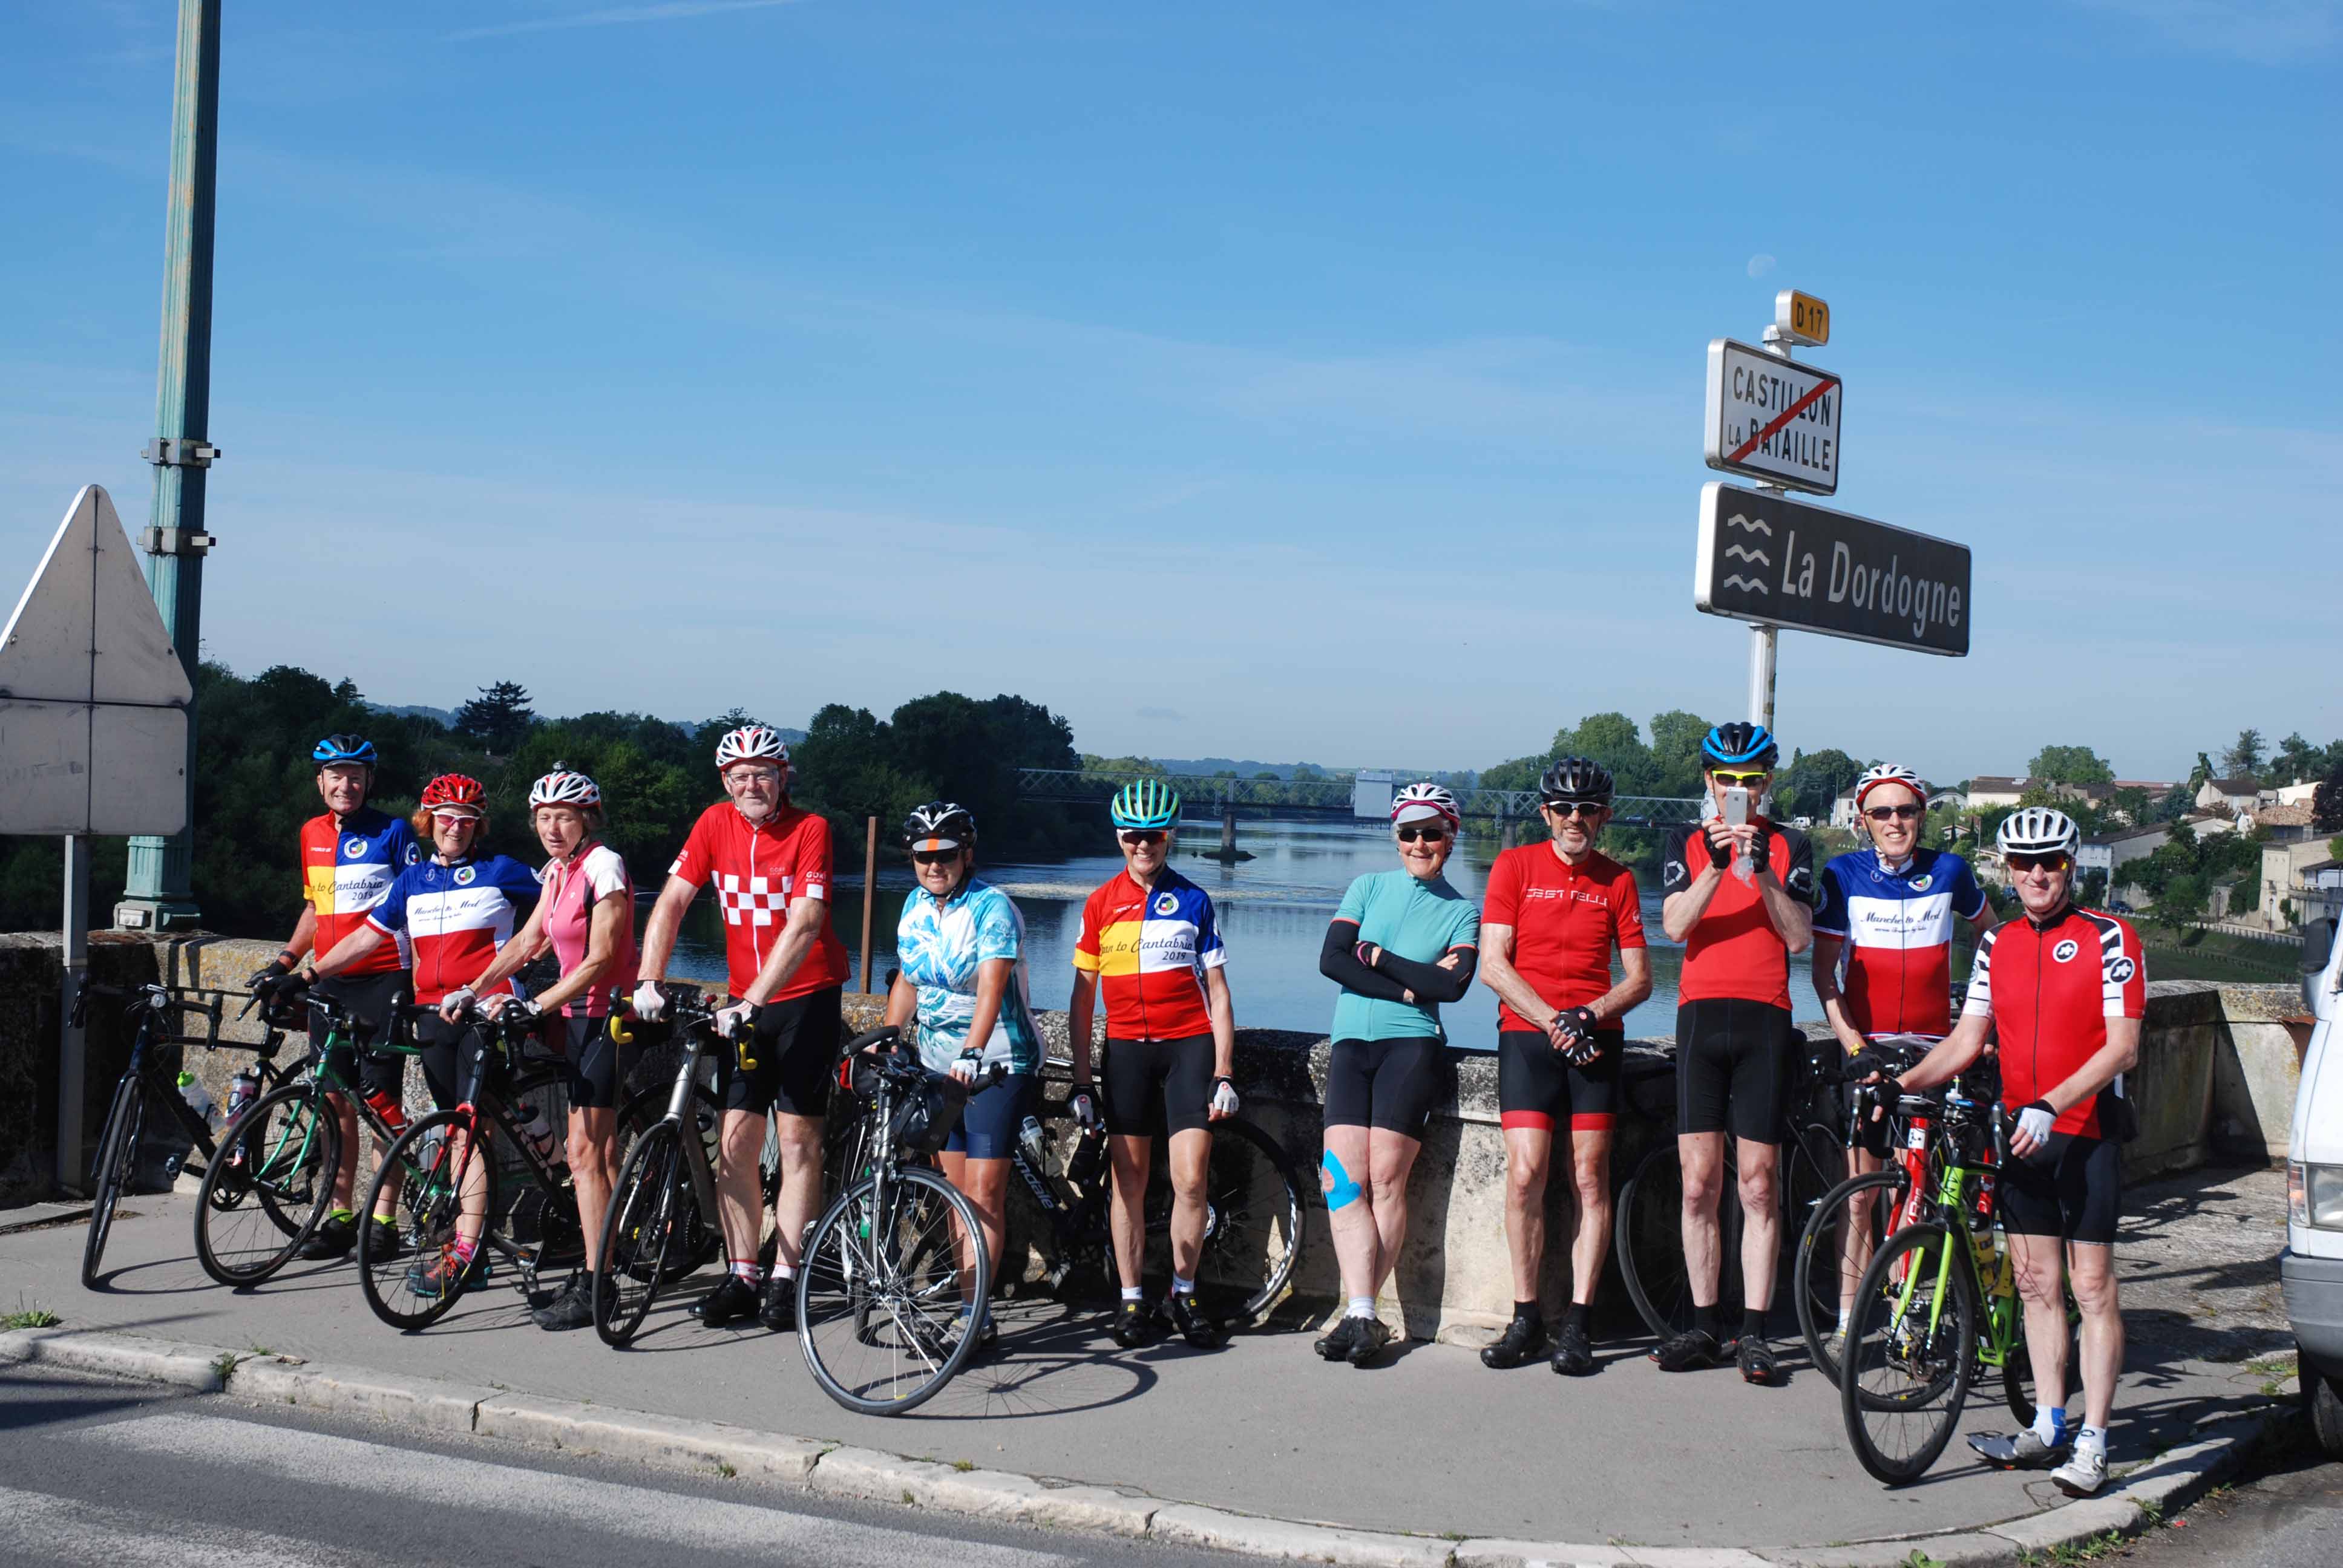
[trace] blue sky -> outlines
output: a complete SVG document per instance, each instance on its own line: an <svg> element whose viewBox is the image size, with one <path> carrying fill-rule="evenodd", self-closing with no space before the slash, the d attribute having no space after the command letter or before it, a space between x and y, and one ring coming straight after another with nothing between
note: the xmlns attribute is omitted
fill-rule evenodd
<svg viewBox="0 0 2343 1568"><path fill-rule="evenodd" d="M2338 276L2343 276L2343 7L2330 0L2125 0L1955 8L1635 4L1151 5L416 0L390 8L227 0L222 114L211 524L206 651L248 673L280 660L352 678L377 700L450 704L491 679L522 679L548 712L613 707L692 717L739 704L789 724L833 699L884 709L931 689L1020 692L1069 716L1085 749L1463 768L1523 753L1589 710L1739 712L1746 633L1690 607L1704 344L1758 333L1785 285L1831 299L1837 342L1809 356L1847 380L1842 506L1975 548L1975 653L1958 662L1788 633L1778 714L1785 741L1900 758L1942 779L2016 769L2046 740L2094 744L2127 776L2170 777L2242 727L2343 735ZM146 510L175 8L155 0L10 7L1 17L0 583L12 597L79 483L106 483L134 529Z"/></svg>

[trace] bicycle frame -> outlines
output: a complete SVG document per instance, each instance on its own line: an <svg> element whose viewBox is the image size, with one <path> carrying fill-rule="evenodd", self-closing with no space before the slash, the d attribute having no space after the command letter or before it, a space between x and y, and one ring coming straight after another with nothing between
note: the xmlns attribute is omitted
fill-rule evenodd
<svg viewBox="0 0 2343 1568"><path fill-rule="evenodd" d="M1993 1237L1987 1251L1995 1258L1995 1271L1989 1279L1975 1239L1969 1183L1998 1167L1993 1159L1976 1161L1959 1156L1956 1135L1976 1108L1974 1102L1955 1095L1946 1101L1947 1156L1942 1174L1925 1204L1925 1211L1943 1228L1947 1241L1938 1252L1928 1323L1931 1337L1936 1331L1956 1253L1960 1254L1960 1266L1968 1270L1981 1312L1976 1356L1983 1365L2002 1368L2022 1342L2023 1314L2014 1292L1996 1288L2010 1264L1997 1225L1983 1233ZM1899 1320L1908 1310L1922 1271L1909 1269L1900 1284L1895 1310ZM1915 1196L1926 1189L1915 1184Z"/></svg>

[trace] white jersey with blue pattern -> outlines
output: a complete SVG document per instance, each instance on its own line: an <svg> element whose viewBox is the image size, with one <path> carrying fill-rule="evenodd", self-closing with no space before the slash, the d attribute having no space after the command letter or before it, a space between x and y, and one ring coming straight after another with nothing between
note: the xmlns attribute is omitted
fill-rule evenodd
<svg viewBox="0 0 2343 1568"><path fill-rule="evenodd" d="M906 901L897 931L897 960L903 979L918 990L917 1024L921 1060L933 1070L947 1070L960 1053L975 1012L979 965L990 960L1011 960L1013 967L994 1028L981 1053L984 1063L1006 1062L1012 1072L1038 1072L1041 1056L1041 1040L1031 1006L1021 916L1011 900L997 889L972 877L960 891L943 902L922 888L914 888Z"/></svg>

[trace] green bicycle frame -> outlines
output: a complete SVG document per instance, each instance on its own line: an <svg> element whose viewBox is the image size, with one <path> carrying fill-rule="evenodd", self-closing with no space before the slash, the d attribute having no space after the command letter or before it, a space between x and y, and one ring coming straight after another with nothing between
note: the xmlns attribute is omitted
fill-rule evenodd
<svg viewBox="0 0 2343 1568"><path fill-rule="evenodd" d="M1965 1191L1971 1170L1964 1163L1947 1163L1935 1201L1937 1213L1946 1233L1946 1243L1938 1253L1928 1316L1928 1337L1932 1342L1937 1331L1956 1253L1968 1271L1984 1310L1976 1354L1982 1364L2000 1368L2022 1342L2023 1321L2014 1292L2006 1295L1989 1291L1980 1272L1978 1255L1970 1239ZM1923 1271L1908 1270L1899 1289L1895 1315L1899 1322L1907 1316Z"/></svg>

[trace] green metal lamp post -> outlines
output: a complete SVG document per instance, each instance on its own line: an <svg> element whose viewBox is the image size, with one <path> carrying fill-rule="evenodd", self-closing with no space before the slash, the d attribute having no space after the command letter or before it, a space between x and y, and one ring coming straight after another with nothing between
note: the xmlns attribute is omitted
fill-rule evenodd
<svg viewBox="0 0 2343 1568"><path fill-rule="evenodd" d="M206 468L220 454L207 442L221 11L221 0L180 0L156 437L144 454L156 470L149 524L140 537L150 589L192 686L200 655L200 599L204 556L214 541L205 528ZM153 930L192 928L199 920L191 883L196 713L189 705L186 783L189 799L188 828L170 839L141 835L131 839L125 896L115 910L116 926Z"/></svg>

